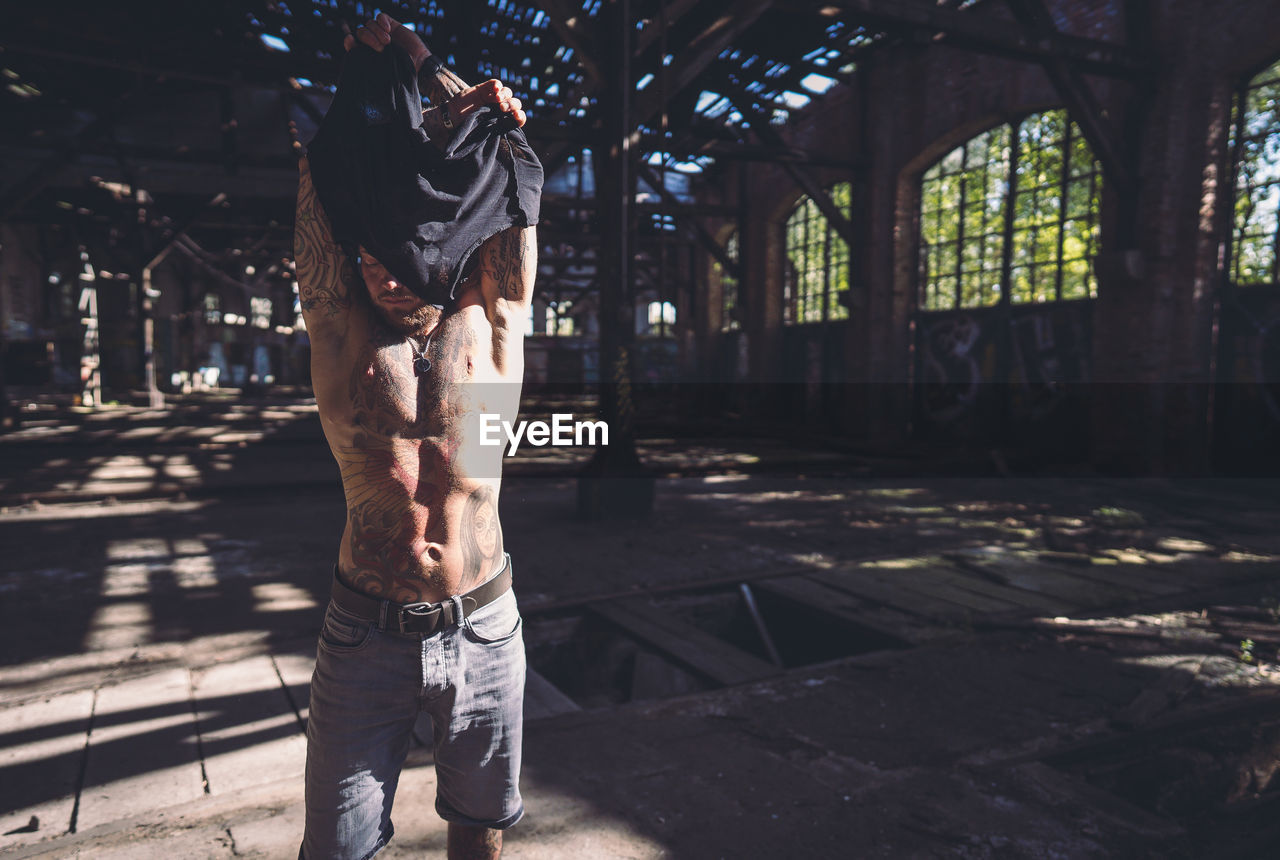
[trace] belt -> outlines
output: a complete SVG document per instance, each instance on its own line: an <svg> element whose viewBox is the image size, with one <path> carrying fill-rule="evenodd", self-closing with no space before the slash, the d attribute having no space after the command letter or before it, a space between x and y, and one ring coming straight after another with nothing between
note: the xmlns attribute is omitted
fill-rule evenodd
<svg viewBox="0 0 1280 860"><path fill-rule="evenodd" d="M510 589L512 581L511 563L508 556L500 572L481 585L461 595L456 595L438 603L425 603L401 604L370 597L352 589L338 578L336 567L331 593L331 601L341 609L354 616L373 623L380 629L406 633L434 634L438 629L458 624L477 609L491 603Z"/></svg>

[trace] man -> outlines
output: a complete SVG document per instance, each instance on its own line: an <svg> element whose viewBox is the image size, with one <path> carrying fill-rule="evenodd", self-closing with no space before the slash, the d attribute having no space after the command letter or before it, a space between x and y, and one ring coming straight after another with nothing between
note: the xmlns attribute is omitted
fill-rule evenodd
<svg viewBox="0 0 1280 860"><path fill-rule="evenodd" d="M502 447L479 446L479 416L487 412L515 419L523 373L522 335L536 271L534 227L511 226L482 242L449 302L438 308L413 293L362 245L354 262L336 243L305 157L300 164L295 253L299 291L312 349L312 378L324 433L340 469L348 511L311 686L306 785L306 827L300 856L313 860L372 857L392 837L391 806L415 720L424 711L433 719L438 812L448 823L448 857L499 858L503 831L523 815L518 785L525 659L518 612L498 516ZM436 69L433 102L447 104L446 128L476 110L502 111L519 127L526 121L521 102L495 80L445 99L438 83L449 76ZM383 14L346 38L347 50L396 45L420 68L431 53L415 34ZM425 128L439 133L440 119L425 118Z"/></svg>

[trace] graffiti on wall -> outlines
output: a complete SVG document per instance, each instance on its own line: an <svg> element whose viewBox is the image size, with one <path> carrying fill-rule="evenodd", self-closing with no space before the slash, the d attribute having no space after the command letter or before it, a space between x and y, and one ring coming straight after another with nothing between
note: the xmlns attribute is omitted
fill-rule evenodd
<svg viewBox="0 0 1280 860"><path fill-rule="evenodd" d="M922 357L924 394L922 404L927 417L935 423L947 424L969 411L976 400L983 374L973 350L981 334L979 323L968 314L939 320L923 329Z"/></svg>
<svg viewBox="0 0 1280 860"><path fill-rule="evenodd" d="M925 420L937 426L948 426L972 414L985 396L999 396L995 388L984 388L984 383L1006 383L1014 420L1044 421L1065 405L1070 383L1087 382L1090 377L1088 323L1092 303L1019 308L1006 323L995 313L959 313L936 318L921 327L919 340L921 396L918 401ZM999 357L1003 350L1007 358L1007 369L1001 371Z"/></svg>
<svg viewBox="0 0 1280 860"><path fill-rule="evenodd" d="M1086 381L1089 355L1084 322L1078 308L1060 308L1025 314L1013 321L1013 373L1020 410L1034 421L1044 419L1059 408L1067 396L1067 383Z"/></svg>

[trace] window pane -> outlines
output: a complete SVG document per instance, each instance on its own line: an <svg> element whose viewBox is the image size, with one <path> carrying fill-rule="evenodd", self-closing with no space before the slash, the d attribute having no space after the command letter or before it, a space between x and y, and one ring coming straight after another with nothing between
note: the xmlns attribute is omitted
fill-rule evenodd
<svg viewBox="0 0 1280 860"><path fill-rule="evenodd" d="M944 309L956 306L952 303L954 251L960 253L961 304L971 307L998 302L1002 288L1005 242L1012 242L1008 291L1012 301L1052 301L1058 298L1059 269L1063 271L1063 298L1095 295L1091 260L1095 252L1101 170L1082 135L1063 109L1028 116L1015 126L1003 126L977 136L927 170L921 185L921 272L925 282L923 296L929 308ZM1016 182L1010 195L1010 146L1017 146ZM1012 233L1006 238L1006 212L1012 206ZM1068 274L1066 262L1076 261Z"/></svg>
<svg viewBox="0 0 1280 860"><path fill-rule="evenodd" d="M1280 224L1280 61L1254 78L1248 87L1242 102L1244 111L1242 122L1244 139L1239 141L1241 154L1237 170L1232 276L1239 284L1267 284L1276 282L1275 243Z"/></svg>
<svg viewBox="0 0 1280 860"><path fill-rule="evenodd" d="M1088 261L1080 259L1064 261L1063 270L1063 287L1062 296L1063 300L1081 299L1090 297L1089 280L1090 267Z"/></svg>
<svg viewBox="0 0 1280 860"><path fill-rule="evenodd" d="M954 276L944 276L937 279L928 291L926 299L926 307L930 310L943 310L955 307L955 298L956 280Z"/></svg>
<svg viewBox="0 0 1280 860"><path fill-rule="evenodd" d="M921 191L921 259L924 305L932 310L956 307L954 275L959 254L962 269L965 273L962 303L972 306L994 302L996 294L990 274L979 274L998 268L1001 241L997 239L1003 228L1007 184L1010 130L1005 125L979 135L945 156L926 172Z"/></svg>
<svg viewBox="0 0 1280 860"><path fill-rule="evenodd" d="M846 319L847 311L838 301L838 295L849 288L849 256L847 244L821 211L816 202L807 197L800 200L785 226L787 263L795 269L795 316L786 316L788 322L819 322L825 319ZM849 219L852 214L852 186L848 182L835 184L828 191L833 204ZM922 220L921 229L927 243L938 230L938 225ZM940 181L936 188L922 189L922 193L936 197L943 192Z"/></svg>

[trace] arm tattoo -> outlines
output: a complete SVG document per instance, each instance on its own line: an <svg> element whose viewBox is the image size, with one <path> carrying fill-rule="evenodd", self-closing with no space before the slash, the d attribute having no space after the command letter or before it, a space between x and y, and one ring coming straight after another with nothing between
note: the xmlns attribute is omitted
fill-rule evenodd
<svg viewBox="0 0 1280 860"><path fill-rule="evenodd" d="M445 99L455 96L467 89L468 85L448 68L442 66L433 74L424 74L421 81L423 92L433 104L438 105Z"/></svg>
<svg viewBox="0 0 1280 860"><path fill-rule="evenodd" d="M453 136L455 129L450 129L446 127L441 116L439 107L433 107L423 111L423 125L426 129L430 140L442 151L446 150Z"/></svg>
<svg viewBox="0 0 1280 860"><path fill-rule="evenodd" d="M445 126L441 113L441 108L445 100L449 99L461 93L467 88L467 84L446 67L441 66L436 73L423 75L421 83L423 92L434 105L423 112L423 124L426 128L430 139L440 150L445 150L452 139L456 128L452 129ZM453 118L456 127L456 114Z"/></svg>
<svg viewBox="0 0 1280 860"><path fill-rule="evenodd" d="M351 308L352 288L358 277L348 257L334 241L329 221L322 208L312 183L309 165L304 158L300 165L301 169L295 225L294 250L301 308L309 322L341 316Z"/></svg>
<svg viewBox="0 0 1280 860"><path fill-rule="evenodd" d="M525 300L528 296L530 285L526 276L529 248L522 228L510 228L497 235L486 244L483 275L496 286L496 297L507 301L518 302Z"/></svg>

